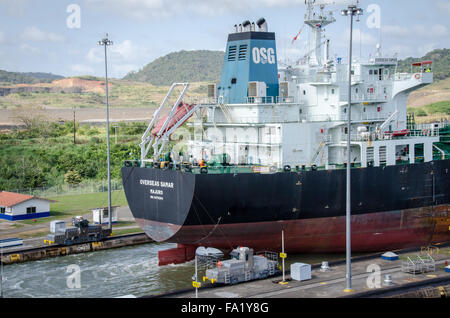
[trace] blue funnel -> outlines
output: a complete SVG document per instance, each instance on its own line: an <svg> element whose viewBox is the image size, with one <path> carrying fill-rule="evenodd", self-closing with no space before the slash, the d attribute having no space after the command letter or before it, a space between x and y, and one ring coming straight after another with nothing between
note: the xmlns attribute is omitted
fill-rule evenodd
<svg viewBox="0 0 450 318"><path fill-rule="evenodd" d="M218 90L218 95L223 96L228 103L233 104L238 104L245 103L248 96L248 82L264 82L267 88L265 93L266 97L273 97L274 102L279 93L277 58L276 52L275 33L269 32L249 31L229 34L222 72L221 81ZM264 100L271 100L269 98Z"/></svg>

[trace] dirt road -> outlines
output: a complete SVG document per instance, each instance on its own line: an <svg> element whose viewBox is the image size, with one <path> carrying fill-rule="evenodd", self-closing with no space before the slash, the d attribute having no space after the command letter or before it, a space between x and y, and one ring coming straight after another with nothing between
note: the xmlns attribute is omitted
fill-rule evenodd
<svg viewBox="0 0 450 318"><path fill-rule="evenodd" d="M155 110L151 108L133 108L110 108L110 121L150 121ZM76 121L81 123L86 122L102 122L106 121L106 108L83 108L79 109L76 109L75 115L76 117ZM49 120L54 121L64 120L65 121L73 121L73 113L72 109L46 109L44 110L36 110L36 115L42 116ZM19 118L20 114L18 111L7 109L0 109L0 127L12 126L22 124Z"/></svg>

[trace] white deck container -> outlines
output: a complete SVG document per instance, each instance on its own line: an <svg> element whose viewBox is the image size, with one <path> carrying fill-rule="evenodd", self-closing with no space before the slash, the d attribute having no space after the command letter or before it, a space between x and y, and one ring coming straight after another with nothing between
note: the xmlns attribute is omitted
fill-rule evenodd
<svg viewBox="0 0 450 318"><path fill-rule="evenodd" d="M302 263L295 263L290 266L291 273L291 277L293 280L302 281L311 279L311 265Z"/></svg>

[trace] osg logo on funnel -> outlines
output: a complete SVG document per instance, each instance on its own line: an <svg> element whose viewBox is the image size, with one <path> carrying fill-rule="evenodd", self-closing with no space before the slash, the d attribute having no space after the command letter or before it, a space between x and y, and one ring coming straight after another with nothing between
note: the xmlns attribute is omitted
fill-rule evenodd
<svg viewBox="0 0 450 318"><path fill-rule="evenodd" d="M256 64L275 64L275 52L273 48L267 48L269 49L262 47L263 48L254 47L252 51L253 61Z"/></svg>

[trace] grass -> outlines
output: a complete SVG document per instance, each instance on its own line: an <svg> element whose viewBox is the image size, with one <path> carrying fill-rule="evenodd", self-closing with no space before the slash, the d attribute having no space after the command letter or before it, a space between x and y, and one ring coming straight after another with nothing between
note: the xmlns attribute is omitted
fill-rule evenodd
<svg viewBox="0 0 450 318"><path fill-rule="evenodd" d="M450 115L450 101L443 101L431 104L430 104L424 107L427 113L430 114L439 114Z"/></svg>
<svg viewBox="0 0 450 318"><path fill-rule="evenodd" d="M108 195L106 191L102 193L81 194L73 195L67 195L48 198L57 202L52 203L51 206L50 217L32 220L19 221L24 224L34 225L38 224L47 223L53 220L62 219L91 213L91 209L108 206ZM112 206L126 206L127 202L123 191L112 191L111 197L112 197Z"/></svg>
<svg viewBox="0 0 450 318"><path fill-rule="evenodd" d="M416 117L416 121L418 124L425 123L439 122L443 120L450 120L450 101L442 101L434 103L421 107L408 107L407 111L411 113L415 113Z"/></svg>
<svg viewBox="0 0 450 318"><path fill-rule="evenodd" d="M132 221L119 221L113 225L116 227L120 227L131 226L135 226L136 224L136 222Z"/></svg>

